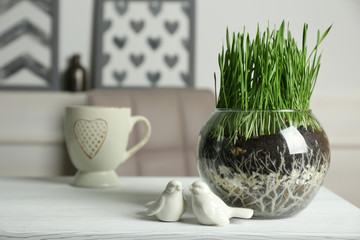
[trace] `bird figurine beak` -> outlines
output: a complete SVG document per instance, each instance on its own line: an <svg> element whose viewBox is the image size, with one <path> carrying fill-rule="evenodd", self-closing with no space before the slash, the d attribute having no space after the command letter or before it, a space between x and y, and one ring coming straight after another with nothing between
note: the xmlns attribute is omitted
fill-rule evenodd
<svg viewBox="0 0 360 240"><path fill-rule="evenodd" d="M176 190L181 191L182 191L182 188L179 184L176 188Z"/></svg>

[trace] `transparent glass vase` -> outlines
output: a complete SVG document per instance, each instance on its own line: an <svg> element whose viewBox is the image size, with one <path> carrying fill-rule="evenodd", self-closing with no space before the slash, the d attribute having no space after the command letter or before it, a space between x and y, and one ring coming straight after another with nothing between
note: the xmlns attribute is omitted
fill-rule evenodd
<svg viewBox="0 0 360 240"><path fill-rule="evenodd" d="M254 209L254 218L280 218L292 216L306 207L314 197L322 184L329 168L330 160L330 152L328 139L322 127L310 110L299 111L291 110L263 110L249 111L222 109L216 109L205 124L200 133L197 149L197 162L198 170L202 180L206 182L214 193L230 206L237 207L244 207Z"/></svg>

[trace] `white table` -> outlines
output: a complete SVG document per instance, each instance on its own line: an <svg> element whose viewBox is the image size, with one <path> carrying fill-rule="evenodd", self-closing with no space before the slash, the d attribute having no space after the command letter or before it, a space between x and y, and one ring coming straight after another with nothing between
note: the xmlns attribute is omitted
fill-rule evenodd
<svg viewBox="0 0 360 240"><path fill-rule="evenodd" d="M232 219L231 224L224 227L204 226L199 224L189 209L180 222L170 223L161 222L144 214L145 208L143 204L156 198L171 178L127 177L121 178L122 185L116 188L104 189L89 189L73 187L69 185L71 178L59 177L57 178L0 178L0 239L24 238L29 239L132 239L136 238L147 239L310 239L360 239L360 209L326 189L322 188L312 203L303 211L292 218L272 220L253 220ZM185 188L185 195L188 201L191 197L186 187L193 182L196 178L175 178L182 181Z"/></svg>

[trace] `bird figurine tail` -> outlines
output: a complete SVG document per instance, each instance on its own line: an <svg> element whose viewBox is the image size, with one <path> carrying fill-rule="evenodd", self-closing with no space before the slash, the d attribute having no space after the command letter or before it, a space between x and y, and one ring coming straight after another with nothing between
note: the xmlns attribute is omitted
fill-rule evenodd
<svg viewBox="0 0 360 240"><path fill-rule="evenodd" d="M249 219L253 216L254 212L254 210L246 208L231 208L232 212L232 217L238 218L242 218Z"/></svg>

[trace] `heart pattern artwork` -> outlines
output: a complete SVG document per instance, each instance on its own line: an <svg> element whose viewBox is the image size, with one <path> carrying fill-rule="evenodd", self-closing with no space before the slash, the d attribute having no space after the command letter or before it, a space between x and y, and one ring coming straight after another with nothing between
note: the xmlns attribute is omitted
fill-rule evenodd
<svg viewBox="0 0 360 240"><path fill-rule="evenodd" d="M122 0L120 1L115 1L115 5L116 11L119 13L117 14L123 15L127 12L128 8L128 1Z"/></svg>
<svg viewBox="0 0 360 240"><path fill-rule="evenodd" d="M160 1L150 1L149 4L149 9L151 13L155 16L157 16L161 10L162 4L162 2Z"/></svg>
<svg viewBox="0 0 360 240"><path fill-rule="evenodd" d="M181 41L184 48L188 51L190 51L190 43L188 39L182 39L182 41Z"/></svg>
<svg viewBox="0 0 360 240"><path fill-rule="evenodd" d="M189 78L189 74L182 72L180 74L182 80L187 84L188 84Z"/></svg>
<svg viewBox="0 0 360 240"><path fill-rule="evenodd" d="M155 86L158 81L159 81L161 77L161 73L159 72L151 73L153 72L148 72L147 75L148 80L152 83L153 86Z"/></svg>
<svg viewBox="0 0 360 240"><path fill-rule="evenodd" d="M127 75L126 71L118 72L119 71L114 71L113 73L113 77L121 84L125 79Z"/></svg>
<svg viewBox="0 0 360 240"><path fill-rule="evenodd" d="M121 49L125 46L126 42L126 37L120 38L118 37L114 37L113 39L114 43L117 47Z"/></svg>
<svg viewBox="0 0 360 240"><path fill-rule="evenodd" d="M172 22L166 21L165 23L165 27L167 31L171 34L174 34L178 28L179 24L178 22Z"/></svg>
<svg viewBox="0 0 360 240"><path fill-rule="evenodd" d="M108 131L108 124L106 120L98 118L93 120L79 119L75 122L74 129L75 135L78 142L83 152L91 159L95 157L101 149L105 141Z"/></svg>
<svg viewBox="0 0 360 240"><path fill-rule="evenodd" d="M135 33L139 33L144 27L145 23L143 20L132 20L131 19L130 24L132 28Z"/></svg>
<svg viewBox="0 0 360 240"><path fill-rule="evenodd" d="M137 55L133 54L131 54L130 57L131 62L132 62L135 67L138 67L143 63L144 59L144 55L142 54Z"/></svg>
<svg viewBox="0 0 360 240"><path fill-rule="evenodd" d="M169 68L173 68L176 64L178 60L178 56L174 55L176 56L172 56L166 55L164 56L164 60L166 64Z"/></svg>
<svg viewBox="0 0 360 240"><path fill-rule="evenodd" d="M161 43L161 39L159 38L153 38L149 37L148 39L148 43L150 47L154 50L155 50L159 47Z"/></svg>
<svg viewBox="0 0 360 240"><path fill-rule="evenodd" d="M102 37L102 55L99 55L99 61L104 58L103 64L100 69L99 80L94 80L102 82L95 88L153 87L188 87L194 85L193 78L193 70L194 56L193 52L194 36L194 0L169 1L165 0L152 0L146 1L140 0L110 0L106 1L101 1L103 5L103 9L108 9L113 8L113 11L104 11L102 17L103 24L99 32ZM107 55L110 58L105 62ZM107 12L112 12L112 14L107 14Z"/></svg>

